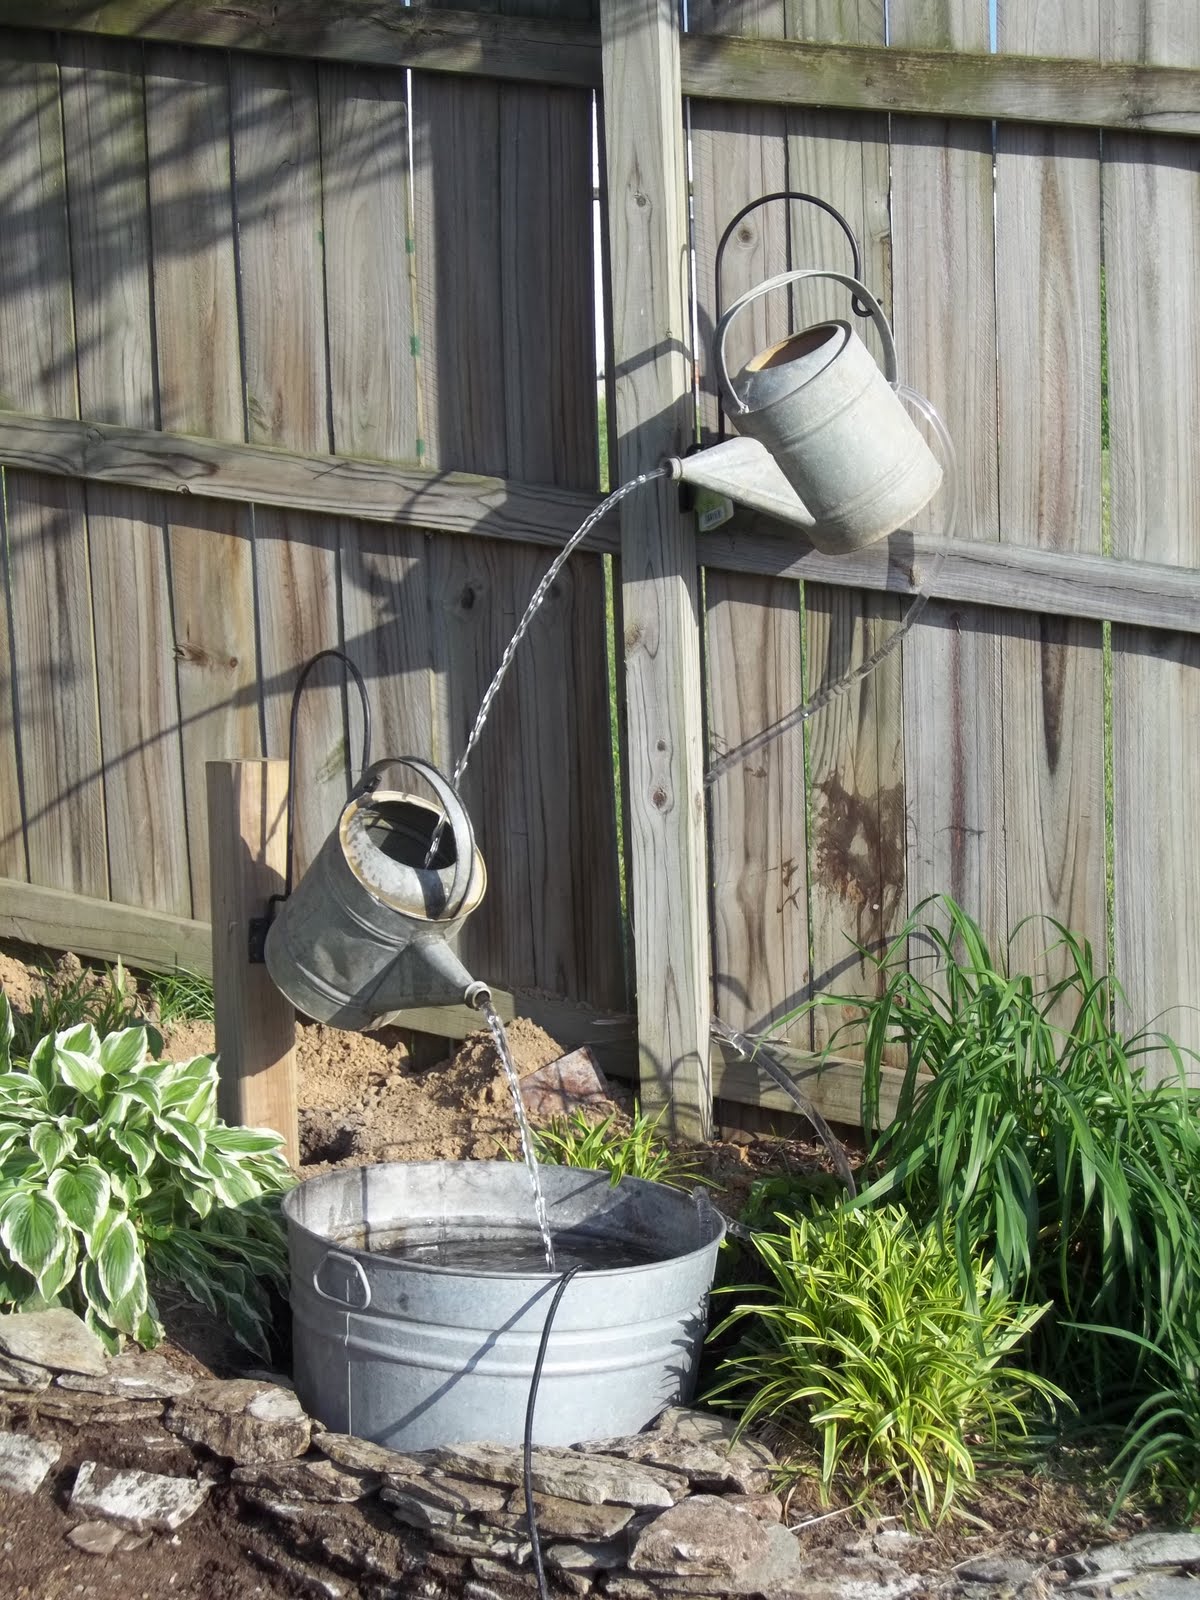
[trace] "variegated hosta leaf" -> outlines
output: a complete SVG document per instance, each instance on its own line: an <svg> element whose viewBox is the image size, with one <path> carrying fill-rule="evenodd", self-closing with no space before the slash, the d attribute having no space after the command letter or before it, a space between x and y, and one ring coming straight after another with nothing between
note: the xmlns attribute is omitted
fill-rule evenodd
<svg viewBox="0 0 1200 1600"><path fill-rule="evenodd" d="M90 1245L100 1223L108 1211L111 1198L111 1188L109 1176L99 1164L92 1160L77 1165L65 1166L53 1174L48 1185L49 1192L72 1224L79 1229Z"/></svg>
<svg viewBox="0 0 1200 1600"><path fill-rule="evenodd" d="M93 1252L99 1283L104 1296L110 1304L121 1300L133 1290L140 1276L144 1279L140 1242L132 1224L127 1217L109 1212L109 1216L97 1231L93 1241Z"/></svg>
<svg viewBox="0 0 1200 1600"><path fill-rule="evenodd" d="M161 1130L179 1140L187 1149L195 1162L203 1165L205 1154L205 1136L203 1131L191 1125L180 1116L173 1114L165 1114L158 1119L158 1125Z"/></svg>
<svg viewBox="0 0 1200 1600"><path fill-rule="evenodd" d="M82 1022L55 1035L55 1048L83 1054L93 1057L98 1057L100 1045L99 1038L92 1022Z"/></svg>
<svg viewBox="0 0 1200 1600"><path fill-rule="evenodd" d="M31 1148L42 1163L47 1173L53 1173L74 1150L75 1138L73 1134L66 1132L55 1123L43 1122L32 1128L29 1136Z"/></svg>
<svg viewBox="0 0 1200 1600"><path fill-rule="evenodd" d="M112 1141L131 1161L137 1176L142 1177L148 1173L155 1159L155 1150L149 1139L134 1129L115 1127L109 1130L109 1136Z"/></svg>
<svg viewBox="0 0 1200 1600"><path fill-rule="evenodd" d="M43 1191L21 1189L10 1193L0 1209L0 1241L14 1262L36 1278L60 1249L65 1220L55 1201Z"/></svg>
<svg viewBox="0 0 1200 1600"><path fill-rule="evenodd" d="M57 1254L43 1269L37 1279L37 1290L46 1301L54 1301L71 1282L75 1276L78 1264L78 1247L76 1235L69 1228L62 1231L62 1247Z"/></svg>
<svg viewBox="0 0 1200 1600"><path fill-rule="evenodd" d="M119 1078L127 1073L136 1073L141 1069L147 1058L148 1051L146 1029L140 1026L128 1028L106 1036L99 1048L100 1063L105 1071Z"/></svg>
<svg viewBox="0 0 1200 1600"><path fill-rule="evenodd" d="M44 1095L49 1093L59 1082L55 1067L55 1040L53 1035L46 1035L34 1048L29 1057L28 1066L29 1074L40 1087Z"/></svg>
<svg viewBox="0 0 1200 1600"><path fill-rule="evenodd" d="M99 1088L103 1074L96 1055L73 1049L56 1041L54 1053L54 1068L59 1079L81 1094L90 1096Z"/></svg>
<svg viewBox="0 0 1200 1600"><path fill-rule="evenodd" d="M214 1130L208 1135L207 1142L210 1148L225 1154L259 1154L280 1152L284 1142L282 1136L269 1129L223 1126Z"/></svg>
<svg viewBox="0 0 1200 1600"><path fill-rule="evenodd" d="M11 1044L14 1036L14 1027L10 1005L6 996L0 990L0 1071L7 1072L9 1068Z"/></svg>

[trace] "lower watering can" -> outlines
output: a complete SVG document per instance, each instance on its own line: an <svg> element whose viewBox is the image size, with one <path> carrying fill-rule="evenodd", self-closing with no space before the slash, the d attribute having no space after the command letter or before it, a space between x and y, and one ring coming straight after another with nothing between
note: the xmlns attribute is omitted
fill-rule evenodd
<svg viewBox="0 0 1200 1600"><path fill-rule="evenodd" d="M362 776L305 876L278 913L265 940L265 961L274 982L300 1013L340 1029L359 1030L379 1026L397 1011L424 1006L479 1002L488 998L487 986L473 980L447 942L484 897L486 872L468 815L457 792L434 766L416 757L378 761ZM427 781L441 805L406 792L381 786L385 771L406 767Z"/></svg>
<svg viewBox="0 0 1200 1600"><path fill-rule="evenodd" d="M816 549L836 555L856 550L906 525L932 498L942 482L942 469L904 406L902 397L915 403L946 443L945 430L927 400L899 386L894 335L880 305L863 285L848 274L800 268L774 276L741 295L723 314L714 333L715 370L727 413L741 438L671 462L672 475L803 526ZM805 329L755 355L734 379L728 373L724 348L732 320L759 296L801 280L828 278L845 286L867 308L881 335L884 363L882 371L848 322L831 320Z"/></svg>

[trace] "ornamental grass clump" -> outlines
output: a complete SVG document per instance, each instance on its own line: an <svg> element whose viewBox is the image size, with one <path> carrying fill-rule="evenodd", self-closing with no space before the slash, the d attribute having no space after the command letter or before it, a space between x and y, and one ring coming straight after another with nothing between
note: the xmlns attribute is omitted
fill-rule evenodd
<svg viewBox="0 0 1200 1600"><path fill-rule="evenodd" d="M977 1456L1007 1448L1025 1436L1030 1419L1066 1396L1010 1359L1046 1308L1019 1305L991 1292L991 1265L974 1257L971 1304L963 1293L955 1251L935 1230L919 1230L905 1210L891 1205L862 1212L842 1204L796 1217L777 1216L778 1231L754 1233L750 1245L765 1271L765 1282L717 1291L739 1296L738 1304L710 1336L716 1341L738 1327L742 1341L722 1363L707 1401L740 1408L742 1427L769 1419L794 1441L788 1475L812 1472L814 1444L824 1501L837 1487L858 1501L893 1487L912 1499L922 1521L939 1521L976 1474Z"/></svg>
<svg viewBox="0 0 1200 1600"><path fill-rule="evenodd" d="M163 1041L146 1027L131 1027L100 1037L90 1021L47 1036L34 1045L24 1066L12 1060L13 1021L7 999L0 994L0 1310L62 1304L76 1310L113 1350L128 1336L151 1346L163 1337L151 1287L171 1284L226 1318L241 1342L267 1357L272 1288L286 1285L286 1241L277 1199L294 1181L274 1132L225 1126L216 1115L216 1066L211 1056L173 1063L158 1060Z"/></svg>
<svg viewBox="0 0 1200 1600"><path fill-rule="evenodd" d="M615 1113L594 1125L581 1110L535 1133L535 1156L540 1163L608 1172L614 1186L626 1176L686 1189L696 1184L711 1186L695 1159L685 1152L673 1149L657 1135L663 1112L651 1118L642 1111L636 1101L627 1127Z"/></svg>

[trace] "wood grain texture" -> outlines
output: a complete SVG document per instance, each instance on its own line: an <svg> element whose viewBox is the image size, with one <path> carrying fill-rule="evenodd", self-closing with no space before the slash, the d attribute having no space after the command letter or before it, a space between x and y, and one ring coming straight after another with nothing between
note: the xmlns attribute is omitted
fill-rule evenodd
<svg viewBox="0 0 1200 1600"><path fill-rule="evenodd" d="M38 884L102 896L108 893L103 786L83 488L79 483L6 472L6 519L13 700L20 737L20 767L29 875ZM71 417L77 415L77 383L59 75L51 35L13 33L6 36L0 64L0 146L4 151L6 242L0 276L0 396L27 411ZM11 837L14 811L11 790L4 804L6 837Z"/></svg>
<svg viewBox="0 0 1200 1600"><path fill-rule="evenodd" d="M710 933L714 1010L723 1019L744 1032L760 1030L806 997L810 980L804 734L797 728L708 788ZM717 285L717 252L721 236L743 206L761 195L788 188L786 119L774 109L697 103L689 104L703 438L716 439L717 395L712 335L719 313L747 289L789 265L790 209L778 200L747 214L727 241ZM709 752L717 756L781 717L803 698L800 592L796 583L747 578L709 568L705 576L705 653ZM726 349L730 371L789 331L789 296L781 291L756 301L732 323ZM775 0L761 0L730 15L723 6L707 5L688 17L691 28L707 32L730 29L761 35L784 30L784 8ZM812 1032L806 1017L787 1036L808 1043Z"/></svg>
<svg viewBox="0 0 1200 1600"><path fill-rule="evenodd" d="M694 535L669 484L660 483L623 508L621 572L627 702L632 858L631 882L639 1024L641 1094L644 1104L668 1103L675 1132L705 1138L711 1125L703 815L698 580ZM612 266L613 346L618 442L616 477L624 481L683 446L691 435L686 288L686 198L675 9L669 0L606 1L602 8L607 223Z"/></svg>
<svg viewBox="0 0 1200 1600"><path fill-rule="evenodd" d="M1101 314L1099 142L1094 134L1003 125L996 132L996 285L1001 529L1025 529L1040 546L1100 554L1102 542L1100 427ZM1066 952L1046 953L1058 937L1043 919L1053 917L1103 950L1106 944L1103 736L1104 700L1102 636L1099 626L1050 617L1014 617L1002 658L1007 906L1013 968L1058 978L1067 970ZM1001 9L999 47L1044 55L1076 55L1099 47L1099 5L1086 0L1070 12L1018 0Z"/></svg>
<svg viewBox="0 0 1200 1600"><path fill-rule="evenodd" d="M902 659L898 654L814 717L806 730L811 814L809 897L814 988L832 994L862 995L876 992L884 979L859 948L879 953L893 937L906 909ZM828 199L847 218L861 245L863 280L890 312L892 239L889 209L889 144L885 118L793 109L788 114L788 162L791 187ZM898 602L813 585L805 587L806 695L856 668L894 632L901 614ZM788 0L787 27L790 37L839 44L883 44L883 6L876 0L811 4ZM792 259L798 264L854 270L842 232L818 209L801 205L792 209ZM878 361L883 347L874 324L856 316L841 285L816 282L796 291L800 326L828 317L848 320ZM821 1008L812 1014L812 1044L820 1050L837 1030L841 1049L851 1048L843 1011Z"/></svg>
<svg viewBox="0 0 1200 1600"><path fill-rule="evenodd" d="M192 909L163 498L156 494L90 483L86 499L111 897L186 917ZM68 36L59 46L69 207L80 408L82 417L152 430L157 424L153 346L144 97L140 49L116 42ZM137 624L130 626L130 597L137 597Z"/></svg>
<svg viewBox="0 0 1200 1600"><path fill-rule="evenodd" d="M185 970L206 973L211 970L211 930L209 924L158 912L5 878L0 880L0 937L54 950L65 950L111 962L120 959L131 965L155 971Z"/></svg>
<svg viewBox="0 0 1200 1600"><path fill-rule="evenodd" d="M145 51L146 115L158 386L162 427L221 440L245 438L244 400L240 358L230 142L229 68L225 57L156 46ZM206 917L209 893L204 771L207 760L256 756L262 752L251 514L205 501L169 505L168 537L194 916Z"/></svg>
<svg viewBox="0 0 1200 1600"><path fill-rule="evenodd" d="M1114 554L1200 566L1200 470L1195 443L1200 427L1200 366L1195 331L1200 320L1200 146L1126 135L1105 140L1103 179L1109 361L1111 523ZM1196 998L1200 988L1200 913L1192 873L1181 865L1193 858L1192 820L1200 795L1200 650L1195 639L1113 628L1113 737L1116 970L1129 1000L1122 1022L1165 1030L1194 1050L1200 1043ZM1200 65L1200 12L1151 0L1121 0L1105 10L1101 43L1105 57Z"/></svg>
<svg viewBox="0 0 1200 1600"><path fill-rule="evenodd" d="M998 538L995 295L991 128L986 124L965 125L914 119L892 129L893 215L895 234L893 305L901 372L906 381L930 397L953 429L960 477L959 537L988 542ZM910 911L931 895L948 893L1002 943L1007 931L1003 797L1002 624L973 608L932 605L904 644L904 716L908 899ZM922 0L900 0L889 11L892 40L900 46L929 45L958 50L987 47L987 10L984 0L951 0L931 6ZM916 521L924 530L946 514L944 496Z"/></svg>
<svg viewBox="0 0 1200 1600"><path fill-rule="evenodd" d="M308 65L234 57L231 64L231 102L247 434L249 441L323 452L330 448L322 228L321 162L315 69ZM267 752L287 759L291 703L299 671L320 650L341 647L337 523L257 506L254 525L254 563L258 609L261 691ZM295 758L295 872L303 874L338 818L348 788L349 774L342 672L331 663L307 681L299 709Z"/></svg>
<svg viewBox="0 0 1200 1600"><path fill-rule="evenodd" d="M289 768L286 760L209 762L206 774L208 823L211 836L208 855L212 865L212 969L217 1050L219 1054L218 1111L226 1124L269 1128L284 1136L284 1152L293 1166L299 1166L298 1096L294 1009L272 982L265 965L248 961L248 931L251 918L265 916L271 895L282 892L286 862L286 809Z"/></svg>
<svg viewBox="0 0 1200 1600"><path fill-rule="evenodd" d="M835 48L756 38L686 37L682 42L681 85L688 96L758 103L835 106L864 111L1031 121L1060 125L1147 129L1160 133L1195 134L1200 126L1195 71L1171 64L1158 66L997 56L977 50L950 62L943 51ZM375 0L340 0L336 8L314 0L281 8L267 0L249 0L235 8L177 0L40 0L37 22L51 28L324 60L592 88L601 83L600 53L594 31L576 22L524 16L501 20L474 10L381 10ZM729 34L751 34L767 0L719 7ZM28 24L28 0L0 0L0 24ZM691 10L702 17L718 8L706 0ZM868 2L852 14L878 10Z"/></svg>

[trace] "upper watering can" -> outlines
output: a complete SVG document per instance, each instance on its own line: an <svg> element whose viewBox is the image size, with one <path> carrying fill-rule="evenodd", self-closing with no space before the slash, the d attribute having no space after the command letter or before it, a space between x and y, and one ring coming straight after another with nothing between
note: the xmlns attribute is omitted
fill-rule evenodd
<svg viewBox="0 0 1200 1600"><path fill-rule="evenodd" d="M423 760L404 756L371 765L349 797L335 826L297 888L282 906L266 937L265 960L273 981L298 1010L313 1019L341 1029L360 1030L382 1025L392 1013L413 1007L478 1002L489 997L486 985L475 982L446 942L483 898L487 875L467 813L456 791L437 769ZM401 790L380 787L385 770L405 766L422 777L438 797L440 805Z"/></svg>
<svg viewBox="0 0 1200 1600"><path fill-rule="evenodd" d="M931 499L942 483L943 471L903 404L902 397L916 403L948 446L945 430L926 400L899 386L895 342L884 311L865 286L847 274L800 268L772 277L743 294L722 315L714 333L715 370L726 411L741 437L671 463L674 475L801 525L816 549L835 555L855 551L906 525ZM771 291L807 279L830 279L845 286L868 310L879 331L883 350L883 371L847 321L828 321L805 329L756 354L734 379L728 372L725 350L730 323L753 301Z"/></svg>

